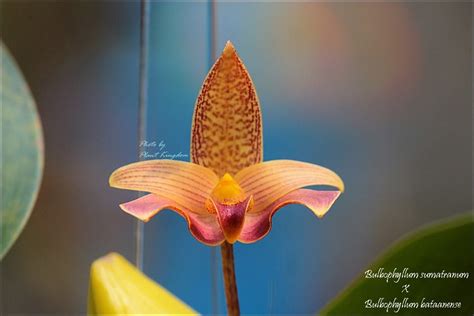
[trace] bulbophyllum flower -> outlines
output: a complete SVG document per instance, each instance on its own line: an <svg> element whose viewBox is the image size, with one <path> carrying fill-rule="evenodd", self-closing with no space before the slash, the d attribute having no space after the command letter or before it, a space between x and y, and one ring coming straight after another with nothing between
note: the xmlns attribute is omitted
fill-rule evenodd
<svg viewBox="0 0 474 316"><path fill-rule="evenodd" d="M109 180L111 187L148 192L149 194L119 206L126 212L146 222L163 209L171 209L185 218L191 233L198 240L207 245L218 245L226 241L230 243L236 242L251 243L262 239L271 230L272 216L283 206L293 203L306 205L319 219L325 214L344 190L344 184L340 177L331 170L314 164L291 160L278 160L263 162L261 112L255 88L249 75L232 44L228 42L222 54L207 76L197 100L193 119L191 147L192 162L168 160L152 160L133 163L122 167L113 172ZM329 186L336 189L330 191L307 189L308 186Z"/></svg>

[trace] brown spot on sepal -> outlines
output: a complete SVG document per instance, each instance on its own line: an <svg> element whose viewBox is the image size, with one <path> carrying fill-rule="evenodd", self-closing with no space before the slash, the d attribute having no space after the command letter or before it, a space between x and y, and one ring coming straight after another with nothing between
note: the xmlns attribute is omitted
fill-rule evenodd
<svg viewBox="0 0 474 316"><path fill-rule="evenodd" d="M202 87L195 106L191 138L191 158L193 162L212 169L220 176L227 172L234 175L240 170L263 160L261 113L257 94L250 76L232 44L228 42L222 54L211 69Z"/></svg>

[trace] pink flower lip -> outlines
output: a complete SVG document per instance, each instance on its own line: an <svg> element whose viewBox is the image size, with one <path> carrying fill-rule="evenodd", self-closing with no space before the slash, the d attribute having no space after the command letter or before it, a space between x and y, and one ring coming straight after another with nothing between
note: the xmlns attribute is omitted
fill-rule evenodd
<svg viewBox="0 0 474 316"><path fill-rule="evenodd" d="M250 209L253 202L252 196L248 196L244 201L232 204L220 203L211 199L213 205L216 212L218 221L226 240L230 243L234 243L239 237L244 225L245 217L246 212Z"/></svg>

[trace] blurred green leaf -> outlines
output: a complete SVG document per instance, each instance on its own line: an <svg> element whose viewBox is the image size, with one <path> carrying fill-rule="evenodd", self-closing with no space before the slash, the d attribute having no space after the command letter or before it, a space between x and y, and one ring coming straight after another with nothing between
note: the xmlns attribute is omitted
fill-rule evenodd
<svg viewBox="0 0 474 316"><path fill-rule="evenodd" d="M372 303L376 303L383 297L385 303L393 302L394 297L401 304L404 298L408 298L407 303L419 302L418 308L404 306L395 314L401 315L472 315L474 311L474 285L473 281L474 263L474 222L472 212L465 215L434 224L419 230L398 242L379 258L346 289L325 307L318 315L381 315L394 314L397 308L390 308L388 312L383 308L366 308L366 301L370 299ZM393 272L395 268L402 273L404 268L408 268L408 273L413 272L419 273L419 278L401 278L397 284L393 278L387 284L386 279L372 278L366 278L366 271L371 270L375 273L379 271L379 268L383 268L385 272ZM469 272L469 278L436 278L421 278L421 272L443 272ZM421 303L424 297L424 302L461 302L461 308L422 308ZM409 287L404 290L407 283Z"/></svg>
<svg viewBox="0 0 474 316"><path fill-rule="evenodd" d="M3 43L0 43L1 63L1 85L0 94L1 98L2 146L1 158L2 162L1 175L1 211L0 218L1 222L0 259L4 256L20 234L29 217L38 193L43 167L43 140L41 126L32 95L19 69L14 60Z"/></svg>

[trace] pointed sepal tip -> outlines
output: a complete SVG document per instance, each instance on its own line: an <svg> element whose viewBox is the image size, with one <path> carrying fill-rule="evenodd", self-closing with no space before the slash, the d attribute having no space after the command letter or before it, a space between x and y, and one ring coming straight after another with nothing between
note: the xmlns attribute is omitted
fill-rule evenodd
<svg viewBox="0 0 474 316"><path fill-rule="evenodd" d="M230 40L229 39L226 43L226 44L223 51L223 56L229 57L229 56L233 55L236 51L234 46Z"/></svg>

